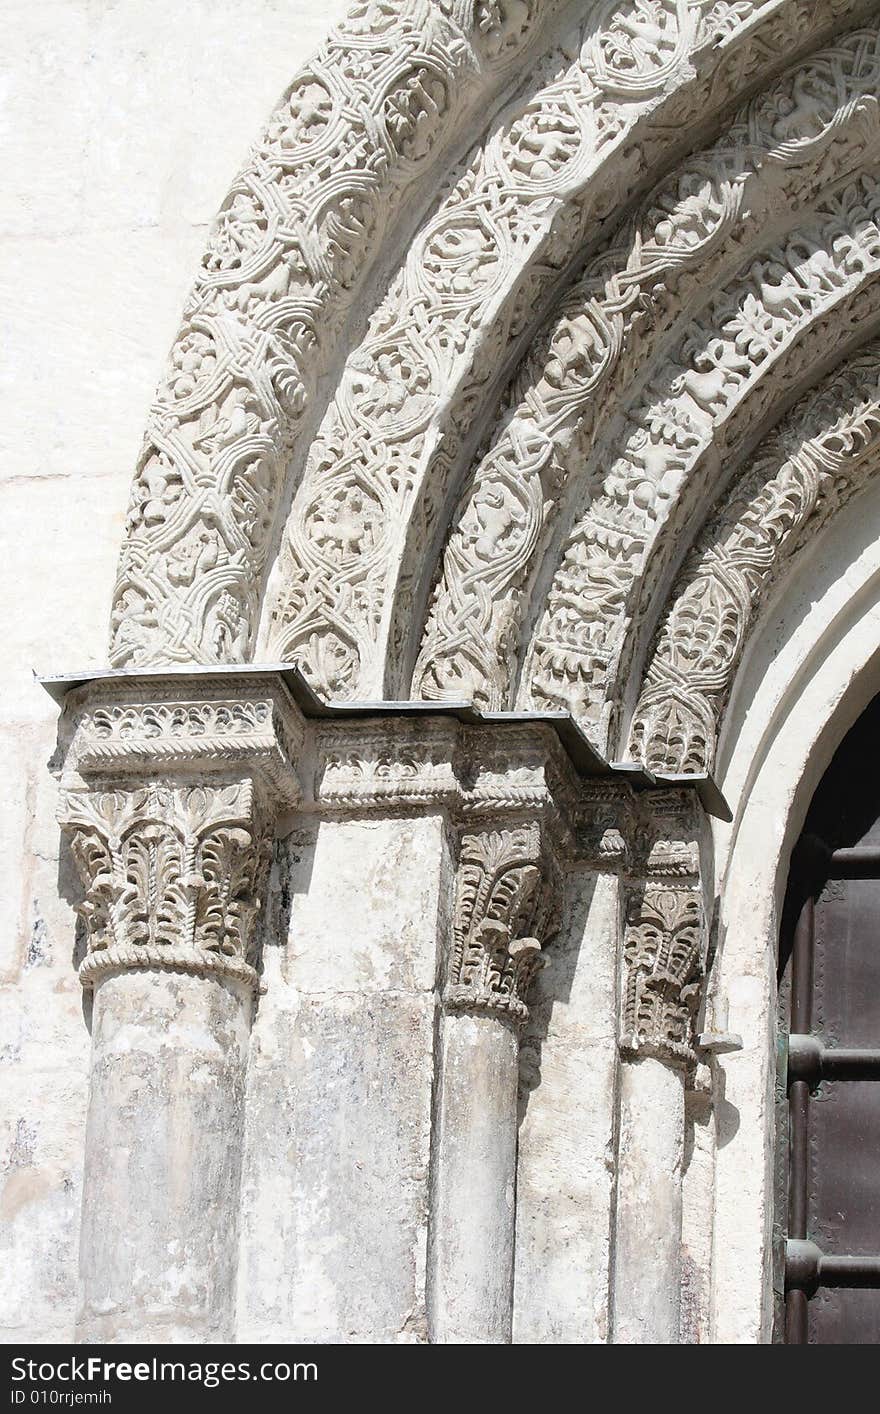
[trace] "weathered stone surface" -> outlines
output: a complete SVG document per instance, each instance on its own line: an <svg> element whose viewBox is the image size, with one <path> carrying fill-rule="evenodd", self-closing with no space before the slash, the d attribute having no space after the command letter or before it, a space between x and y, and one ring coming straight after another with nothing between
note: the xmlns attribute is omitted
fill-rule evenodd
<svg viewBox="0 0 880 1414"><path fill-rule="evenodd" d="M609 1283L617 1057L616 995L619 882L616 875L582 867L572 870L567 878L562 929L553 944L550 964L536 979L520 1058L521 1109L517 1178L516 1265L513 1339L517 1343L604 1343L609 1331Z"/></svg>
<svg viewBox="0 0 880 1414"><path fill-rule="evenodd" d="M84 1339L391 1341L766 1341L770 1335L773 957L786 850L820 766L880 681L880 575L876 548L880 230L877 14L859 0L558 5L552 0L358 0L344 20L342 3L94 4L11 4L4 305L0 455L4 624L0 967L2 1327L8 1339L71 1340L80 1281ZM734 820L688 834L670 805L692 788L611 774L585 784L550 724L375 713L266 732L245 679L231 683L220 727L120 684L99 732L75 742L30 674L104 664L106 616L121 544L113 630L116 661L233 662L263 643L301 663L326 696L401 694L569 709L598 746L669 773L716 771ZM720 1017L744 1038L743 1052L707 1062L696 1041ZM77 843L59 847L53 775L65 760L63 816ZM160 356L177 327L172 356L149 414ZM145 424L148 437L129 502L129 471ZM207 246L181 322L181 292ZM246 144L293 78L249 156ZM580 770L600 769L567 733ZM84 885L88 929L73 918Z"/></svg>
<svg viewBox="0 0 880 1414"><path fill-rule="evenodd" d="M452 1013L444 1017L438 1056L439 1090L435 1119L431 1235L429 1254L429 1332L432 1343L509 1343L512 1329L515 1228L517 1071L518 1038L512 1022L484 1013Z"/></svg>
<svg viewBox="0 0 880 1414"><path fill-rule="evenodd" d="M224 1342L232 1339L245 1068L252 999L249 985L231 978L217 979L140 970L106 977L97 986L93 1011L91 1089L86 1135L81 1269L82 1301L76 1337L88 1343Z"/></svg>
<svg viewBox="0 0 880 1414"><path fill-rule="evenodd" d="M259 1004L248 1078L246 1178L243 1192L241 1266L238 1308L240 1340L286 1341L293 1329L308 1341L418 1342L426 1339L425 1274L439 940L446 926L449 861L445 821L436 815L420 819L323 821L315 830L297 832L279 848L276 885L285 895L285 936L266 949L266 991Z"/></svg>
<svg viewBox="0 0 880 1414"><path fill-rule="evenodd" d="M682 1176L684 1142L684 1075L681 1069L647 1056L621 1066L617 1168L615 1240L612 1286L611 1340L618 1344L678 1344L680 1337L681 1282Z"/></svg>

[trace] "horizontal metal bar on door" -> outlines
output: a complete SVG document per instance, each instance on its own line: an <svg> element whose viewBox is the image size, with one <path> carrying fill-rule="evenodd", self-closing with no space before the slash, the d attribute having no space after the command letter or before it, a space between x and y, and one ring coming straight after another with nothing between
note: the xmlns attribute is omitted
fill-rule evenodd
<svg viewBox="0 0 880 1414"><path fill-rule="evenodd" d="M793 1033L788 1037L788 1082L805 1081L813 1087L823 1079L861 1081L880 1080L880 1048L861 1048L827 1047L815 1036Z"/></svg>
<svg viewBox="0 0 880 1414"><path fill-rule="evenodd" d="M785 1247L785 1283L787 1289L795 1288L811 1292L821 1287L880 1287L880 1255L833 1255L824 1253L816 1244L809 1240L787 1239Z"/></svg>
<svg viewBox="0 0 880 1414"><path fill-rule="evenodd" d="M880 878L880 846L872 845L834 849L828 857L829 876L836 878Z"/></svg>

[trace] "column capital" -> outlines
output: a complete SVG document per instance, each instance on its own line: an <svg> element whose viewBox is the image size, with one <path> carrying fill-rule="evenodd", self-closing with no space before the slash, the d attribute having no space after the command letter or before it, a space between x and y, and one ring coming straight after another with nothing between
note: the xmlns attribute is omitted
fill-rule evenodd
<svg viewBox="0 0 880 1414"><path fill-rule="evenodd" d="M534 975L543 962L542 947L559 928L559 878L553 850L548 841L546 829L539 820L510 822L494 820L462 830L456 885L451 948L443 997L447 1010L497 1016L520 1025L528 1018L526 996Z"/></svg>
<svg viewBox="0 0 880 1414"><path fill-rule="evenodd" d="M693 792L682 790L656 790L640 796L632 837L632 852L624 887L623 934L623 972L620 1049L626 1057L650 1056L679 1066L694 1061L694 1024L700 1003L704 969L706 935L701 867L702 810Z"/></svg>
<svg viewBox="0 0 880 1414"><path fill-rule="evenodd" d="M152 967L256 982L256 926L264 895L276 818L302 798L296 767L304 739L304 723L282 680L266 675L204 673L133 676L94 680L67 694L63 735L68 742L62 771L59 813L86 894L79 908L87 927L87 952L79 971L85 986L109 972Z"/></svg>

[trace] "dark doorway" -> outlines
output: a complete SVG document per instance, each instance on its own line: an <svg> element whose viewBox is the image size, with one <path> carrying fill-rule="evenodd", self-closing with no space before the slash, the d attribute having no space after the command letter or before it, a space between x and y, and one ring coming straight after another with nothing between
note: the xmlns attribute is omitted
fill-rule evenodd
<svg viewBox="0 0 880 1414"><path fill-rule="evenodd" d="M784 1305L781 1336L787 1344L880 1343L880 696L873 701L842 743L814 796L800 840L793 853L780 936L780 1025L787 1039L784 1055L787 1119L782 1137L786 1171L781 1198L785 1213Z"/></svg>

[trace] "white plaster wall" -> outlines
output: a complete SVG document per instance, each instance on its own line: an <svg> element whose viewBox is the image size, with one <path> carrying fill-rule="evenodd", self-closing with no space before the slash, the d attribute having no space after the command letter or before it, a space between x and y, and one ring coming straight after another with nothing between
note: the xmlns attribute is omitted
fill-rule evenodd
<svg viewBox="0 0 880 1414"><path fill-rule="evenodd" d="M346 7L345 0L17 0L0 0L0 214L0 406L0 603L4 615L0 666L0 1060L0 1261L4 1274L0 1303L3 1340L68 1341L73 1319L86 1077L89 1038L71 958L74 936L70 881L59 867L54 784L46 766L55 744L55 707L30 676L104 664L109 604L130 481L148 406L214 211L275 100Z"/></svg>

